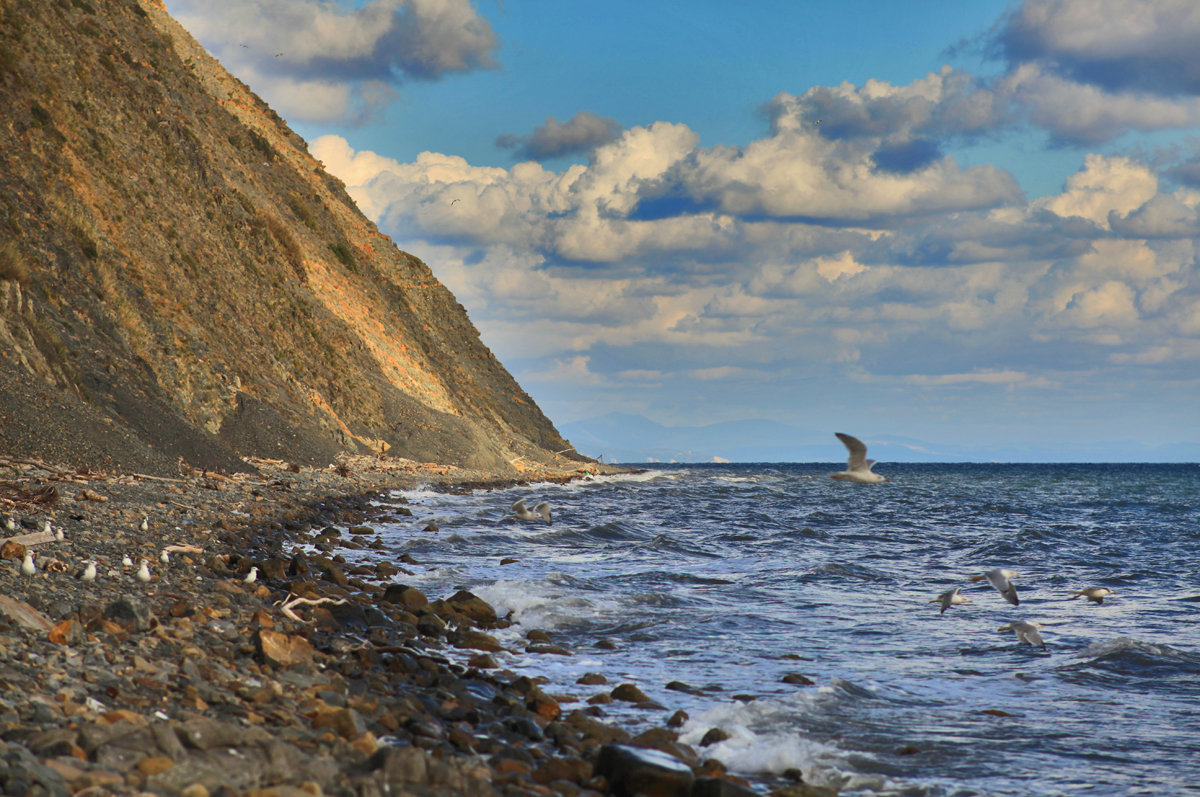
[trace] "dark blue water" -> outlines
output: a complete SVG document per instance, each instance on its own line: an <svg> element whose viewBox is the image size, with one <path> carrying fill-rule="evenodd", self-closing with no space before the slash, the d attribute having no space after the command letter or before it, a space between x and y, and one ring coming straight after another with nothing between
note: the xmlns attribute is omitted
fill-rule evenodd
<svg viewBox="0 0 1200 797"><path fill-rule="evenodd" d="M731 736L704 751L765 786L788 768L800 768L808 782L837 786L847 793L934 795L1067 795L1200 794L1200 467L1194 465L883 465L877 469L893 481L880 485L850 485L828 479L832 465L714 465L661 467L636 476L463 495L412 492L413 523L384 529L384 539L422 564L408 581L436 596L466 586L518 621L500 638L513 649L503 664L551 679L547 691L582 700L606 688L576 685L583 672L604 672L612 683L634 681L666 710L604 706L612 719L636 729L658 725L677 707L690 713L681 738L695 745L712 726ZM1010 607L989 585L968 580L994 566L1015 570L1022 604ZM554 505L553 527L504 519L509 505L520 497ZM570 657L525 654L521 639L533 627L576 652ZM997 628L1015 619L1039 622L1047 649L1032 648ZM942 613L929 600L954 585L973 601ZM1108 586L1118 594L1099 604L1066 598L1084 586ZM673 680L706 690L700 697L664 688ZM813 685L782 683L787 674L803 674ZM419 532L433 518L441 532Z"/></svg>

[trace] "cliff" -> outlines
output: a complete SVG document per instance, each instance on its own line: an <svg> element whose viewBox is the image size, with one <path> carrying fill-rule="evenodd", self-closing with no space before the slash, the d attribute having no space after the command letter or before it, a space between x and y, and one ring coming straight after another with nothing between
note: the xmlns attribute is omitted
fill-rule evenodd
<svg viewBox="0 0 1200 797"><path fill-rule="evenodd" d="M372 452L515 475L531 466L559 462L569 445L479 338L465 311L422 261L401 251L369 221L281 118L199 46L155 0L0 0L0 380L0 453L89 467L168 473L185 465L211 469L245 469L244 456L326 465L339 451Z"/></svg>

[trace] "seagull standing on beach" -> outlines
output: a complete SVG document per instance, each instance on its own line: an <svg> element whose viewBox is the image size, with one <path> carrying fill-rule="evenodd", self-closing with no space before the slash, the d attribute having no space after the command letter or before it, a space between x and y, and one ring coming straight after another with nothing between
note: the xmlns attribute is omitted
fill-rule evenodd
<svg viewBox="0 0 1200 797"><path fill-rule="evenodd" d="M151 579L151 575L149 571L147 560L143 558L140 561L140 566L136 574L136 578L143 583L148 583Z"/></svg>
<svg viewBox="0 0 1200 797"><path fill-rule="evenodd" d="M122 560L122 565L126 568L133 567L133 562L130 556L125 555Z"/></svg>
<svg viewBox="0 0 1200 797"><path fill-rule="evenodd" d="M1045 649L1045 643L1037 629L1039 624L1020 620L1016 620L997 629L999 632L1010 631L1014 632L1019 642L1033 646L1038 646Z"/></svg>
<svg viewBox="0 0 1200 797"><path fill-rule="evenodd" d="M948 609L955 605L974 602L969 599L961 596L961 587L956 587L951 590L945 592L929 602L932 603L941 603L941 608L940 613L944 613Z"/></svg>
<svg viewBox="0 0 1200 797"><path fill-rule="evenodd" d="M971 580L977 582L986 578L991 585L1012 605L1019 605L1019 600L1016 588L1011 579L1019 577L1014 571L1004 568L994 568L981 575L974 576Z"/></svg>
<svg viewBox="0 0 1200 797"><path fill-rule="evenodd" d="M525 521L536 521L539 516L549 525L552 523L551 510L548 502L543 501L537 504L532 511L526 507L524 499L520 499L511 506L512 511L517 519Z"/></svg>
<svg viewBox="0 0 1200 797"><path fill-rule="evenodd" d="M1088 587L1076 592L1067 599L1072 600L1081 597L1086 597L1089 601L1101 604L1105 597L1116 596L1116 593L1106 587Z"/></svg>
<svg viewBox="0 0 1200 797"><path fill-rule="evenodd" d="M168 550L164 548L160 553L159 558L160 563L167 565L170 563L169 554Z"/></svg>
<svg viewBox="0 0 1200 797"><path fill-rule="evenodd" d="M94 581L96 579L97 571L96 565L94 561L89 561L83 571L77 576L80 580L88 582Z"/></svg>
<svg viewBox="0 0 1200 797"><path fill-rule="evenodd" d="M33 576L36 572L36 566L33 559L34 553L30 550L26 550L23 562L21 566L21 573L26 576Z"/></svg>
<svg viewBox="0 0 1200 797"><path fill-rule="evenodd" d="M6 516L3 521L3 526L5 530L10 533L15 533L17 529L16 528L16 524L12 517Z"/></svg>
<svg viewBox="0 0 1200 797"><path fill-rule="evenodd" d="M243 580L245 584L251 584L255 583L257 577L257 573L258 569L257 566L252 566L249 571L246 575Z"/></svg>
<svg viewBox="0 0 1200 797"><path fill-rule="evenodd" d="M49 520L43 520L40 529L41 532L45 534L53 534L52 526Z"/></svg>
<svg viewBox="0 0 1200 797"><path fill-rule="evenodd" d="M880 483L888 480L883 476L872 472L872 468L876 461L866 458L867 448L862 441L850 435L839 432L835 434L845 446L849 454L847 467L845 471L831 474L832 479L857 483Z"/></svg>
<svg viewBox="0 0 1200 797"><path fill-rule="evenodd" d="M144 515L139 525L139 530L143 532L147 532L149 530L148 517Z"/></svg>

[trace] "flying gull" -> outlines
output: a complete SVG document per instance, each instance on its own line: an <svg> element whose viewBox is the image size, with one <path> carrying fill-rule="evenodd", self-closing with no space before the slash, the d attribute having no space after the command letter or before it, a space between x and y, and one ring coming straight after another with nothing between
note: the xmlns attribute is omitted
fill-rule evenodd
<svg viewBox="0 0 1200 797"><path fill-rule="evenodd" d="M977 582L986 578L991 585L1012 605L1019 605L1019 600L1016 588L1011 579L1019 577L1017 573L1005 568L995 568L981 575L973 576L971 580Z"/></svg>
<svg viewBox="0 0 1200 797"><path fill-rule="evenodd" d="M1071 595L1069 599L1072 600L1081 597L1086 597L1089 601L1101 604L1105 597L1117 595L1112 590L1106 587L1089 587L1078 591Z"/></svg>
<svg viewBox="0 0 1200 797"><path fill-rule="evenodd" d="M956 587L951 590L945 592L929 602L932 603L940 603L941 607L940 613L944 613L948 609L955 605L974 602L969 599L961 596L961 587Z"/></svg>
<svg viewBox="0 0 1200 797"><path fill-rule="evenodd" d="M512 511L517 518L524 521L536 521L539 516L544 519L547 525L552 524L550 505L544 501L537 504L532 511L526 507L524 499L520 499L511 506Z"/></svg>
<svg viewBox="0 0 1200 797"><path fill-rule="evenodd" d="M1040 634L1037 629L1040 626L1036 623L1032 623L1020 620L1015 620L997 629L999 632L1010 631L1014 632L1019 642L1022 643L1045 648L1045 644Z"/></svg>
<svg viewBox="0 0 1200 797"><path fill-rule="evenodd" d="M849 452L847 470L830 475L833 479L858 483L878 483L888 481L885 477L875 473L871 470L876 461L866 458L867 448L863 442L853 436L839 432L834 434L840 439Z"/></svg>

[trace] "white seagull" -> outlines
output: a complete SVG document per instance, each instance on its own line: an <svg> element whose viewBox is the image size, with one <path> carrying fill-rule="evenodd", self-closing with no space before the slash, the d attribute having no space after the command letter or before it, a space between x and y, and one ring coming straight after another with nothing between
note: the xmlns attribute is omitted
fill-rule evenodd
<svg viewBox="0 0 1200 797"><path fill-rule="evenodd" d="M122 558L122 564L125 568L129 568L133 566L133 562L130 556L126 555Z"/></svg>
<svg viewBox="0 0 1200 797"><path fill-rule="evenodd" d="M16 524L12 517L5 517L3 521L3 526L6 531L12 533L16 533Z"/></svg>
<svg viewBox="0 0 1200 797"><path fill-rule="evenodd" d="M965 603L973 603L970 599L966 598L961 595L961 587L956 587L951 590L945 592L929 602L932 603L941 603L941 608L940 613L944 613L948 609L955 605L959 605Z"/></svg>
<svg viewBox="0 0 1200 797"><path fill-rule="evenodd" d="M144 515L139 525L139 531L145 532L149 530L148 517Z"/></svg>
<svg viewBox="0 0 1200 797"><path fill-rule="evenodd" d="M89 561L83 571L79 574L78 578L81 580L90 582L96 580L97 568L94 561Z"/></svg>
<svg viewBox="0 0 1200 797"><path fill-rule="evenodd" d="M883 476L872 472L872 468L876 461L866 458L867 448L863 442L853 436L839 432L834 434L840 439L849 452L847 470L830 475L833 479L858 483L880 483L888 480Z"/></svg>
<svg viewBox="0 0 1200 797"><path fill-rule="evenodd" d="M168 550L164 548L160 553L159 560L162 564L166 565L170 563L169 554Z"/></svg>
<svg viewBox="0 0 1200 797"><path fill-rule="evenodd" d="M1014 632L1019 642L1033 646L1037 646L1045 648L1045 644L1038 630L1039 624L1019 620L1015 620L997 629L999 632L1010 631Z"/></svg>
<svg viewBox="0 0 1200 797"><path fill-rule="evenodd" d="M143 558L140 561L140 566L136 574L136 578L140 581L147 583L151 580L151 575L149 571L147 560Z"/></svg>
<svg viewBox="0 0 1200 797"><path fill-rule="evenodd" d="M1104 598L1110 596L1116 596L1116 593L1106 587L1089 587L1078 591L1071 595L1069 601L1081 597L1086 597L1090 602L1103 603Z"/></svg>
<svg viewBox="0 0 1200 797"><path fill-rule="evenodd" d="M246 575L243 580L245 584L252 584L256 581L258 568L256 566L252 566L249 571Z"/></svg>
<svg viewBox="0 0 1200 797"><path fill-rule="evenodd" d="M986 578L991 585L1012 605L1019 605L1019 600L1016 588L1011 579L1019 577L1014 571L1004 568L994 568L981 575L973 576L970 580L977 582Z"/></svg>
<svg viewBox="0 0 1200 797"><path fill-rule="evenodd" d="M31 576L35 574L36 570L36 566L33 559L34 553L30 550L26 550L23 562L21 566L21 572L27 576Z"/></svg>
<svg viewBox="0 0 1200 797"><path fill-rule="evenodd" d="M520 499L511 506L512 511L517 518L524 521L536 521L540 516L549 526L552 522L550 505L544 501L537 504L532 511L526 507L524 499Z"/></svg>

